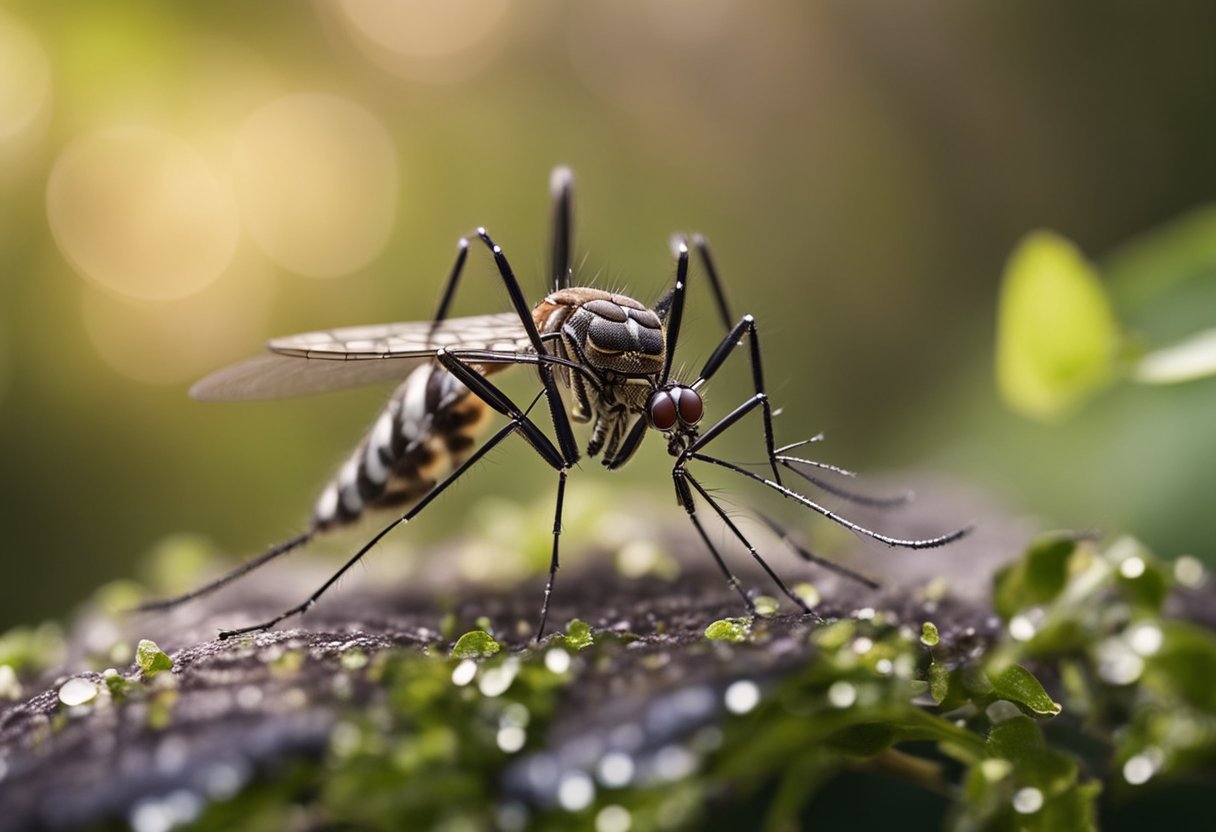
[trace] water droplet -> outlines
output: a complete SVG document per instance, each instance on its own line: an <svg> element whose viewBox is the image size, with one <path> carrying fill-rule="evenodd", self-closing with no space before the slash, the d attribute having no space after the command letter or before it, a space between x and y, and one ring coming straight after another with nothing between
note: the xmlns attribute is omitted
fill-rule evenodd
<svg viewBox="0 0 1216 832"><path fill-rule="evenodd" d="M573 771L563 776L558 787L558 802L563 809L572 812L580 811L590 805L595 795L595 787L589 776L581 771Z"/></svg>
<svg viewBox="0 0 1216 832"><path fill-rule="evenodd" d="M94 699L98 693L98 687L89 679L74 677L63 684L59 689L58 696L60 702L69 707L82 705Z"/></svg>
<svg viewBox="0 0 1216 832"><path fill-rule="evenodd" d="M1130 579L1134 579L1139 577L1144 574L1146 567L1145 561L1140 556L1130 556L1121 562L1119 568L1120 574L1124 577Z"/></svg>
<svg viewBox="0 0 1216 832"><path fill-rule="evenodd" d="M827 693L828 700L834 707L843 709L851 706L856 702L857 696L857 690L851 683L844 681L837 681L830 686Z"/></svg>
<svg viewBox="0 0 1216 832"><path fill-rule="evenodd" d="M526 741L526 733L523 728L515 725L506 725L499 728L496 739L498 747L504 752L510 754L517 752L522 749Z"/></svg>
<svg viewBox="0 0 1216 832"><path fill-rule="evenodd" d="M511 656L499 665L485 668L482 672L478 684L480 692L486 697L497 697L509 689L519 669L519 660Z"/></svg>
<svg viewBox="0 0 1216 832"><path fill-rule="evenodd" d="M547 669L556 674L564 674L569 670L571 663L571 658L568 652L561 648L553 648L546 652L544 661Z"/></svg>
<svg viewBox="0 0 1216 832"><path fill-rule="evenodd" d="M477 664L468 658L460 662L453 670L451 677L451 681L458 686L464 686L472 682L476 675L477 671Z"/></svg>
<svg viewBox="0 0 1216 832"><path fill-rule="evenodd" d="M668 745L658 751L654 759L655 772L662 780L673 781L683 779L694 772L698 763L698 757L688 749L678 745Z"/></svg>
<svg viewBox="0 0 1216 832"><path fill-rule="evenodd" d="M1098 672L1103 679L1111 684L1120 685L1130 684L1139 678L1144 668L1144 661L1123 640L1116 638L1108 638L1099 644L1097 651L1098 657Z"/></svg>
<svg viewBox="0 0 1216 832"><path fill-rule="evenodd" d="M1032 814L1038 811L1042 808L1044 800L1042 792L1036 788L1029 787L1018 790L1014 795L1012 801L1013 808L1019 813L1024 814Z"/></svg>
<svg viewBox="0 0 1216 832"><path fill-rule="evenodd" d="M1205 575L1205 567L1201 561L1190 555L1183 555L1174 562L1174 575L1179 584L1192 588L1198 587L1203 583Z"/></svg>
<svg viewBox="0 0 1216 832"><path fill-rule="evenodd" d="M619 788L629 785L633 778L635 770L634 760L628 754L618 751L613 751L604 755L599 762L597 769L597 777L606 788Z"/></svg>
<svg viewBox="0 0 1216 832"><path fill-rule="evenodd" d="M1142 754L1138 754L1128 759L1124 765L1122 771L1124 779L1131 785L1140 785L1148 781L1154 773L1154 767L1151 760Z"/></svg>
<svg viewBox="0 0 1216 832"><path fill-rule="evenodd" d="M1141 656L1152 656L1158 652L1163 642L1163 633L1156 624L1146 623L1132 627L1127 634L1128 641L1132 649Z"/></svg>
<svg viewBox="0 0 1216 832"><path fill-rule="evenodd" d="M627 808L617 805L609 805L600 810L595 819L595 832L628 832L632 825L632 816Z"/></svg>
<svg viewBox="0 0 1216 832"><path fill-rule="evenodd" d="M725 691L724 700L727 710L735 714L745 714L754 709L760 700L760 692L755 683L749 680L740 680L731 684Z"/></svg>
<svg viewBox="0 0 1216 832"><path fill-rule="evenodd" d="M1009 633L1012 638L1017 641L1025 642L1030 640L1035 636L1037 629L1029 617L1022 614L1018 614L1011 619L1009 626Z"/></svg>

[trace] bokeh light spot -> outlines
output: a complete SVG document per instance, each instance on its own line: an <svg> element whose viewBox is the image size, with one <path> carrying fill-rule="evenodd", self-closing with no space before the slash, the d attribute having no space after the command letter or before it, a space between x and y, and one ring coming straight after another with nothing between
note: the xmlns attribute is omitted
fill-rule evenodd
<svg viewBox="0 0 1216 832"><path fill-rule="evenodd" d="M19 136L34 125L40 123L49 108L52 88L51 68L45 50L32 32L10 17L0 12L0 144Z"/></svg>
<svg viewBox="0 0 1216 832"><path fill-rule="evenodd" d="M258 274L256 264L236 265L219 281L192 298L169 302L151 302L125 299L86 288L82 298L81 309L86 332L97 353L113 370L128 378L148 384L174 384L193 381L226 362L239 357L262 339L273 296L273 283L268 274Z"/></svg>
<svg viewBox="0 0 1216 832"><path fill-rule="evenodd" d="M239 237L239 223L232 194L212 166L183 140L166 132L149 128L131 127L105 130L77 141L57 159L47 187L47 210L52 233L61 252L79 272L112 291L131 299L152 300L180 299L200 291L219 277L232 260Z"/></svg>
<svg viewBox="0 0 1216 832"><path fill-rule="evenodd" d="M276 99L255 112L239 131L235 155L235 173L240 203L250 232L266 254L278 264L297 273L318 278L345 275L364 266L381 252L389 237L396 209L398 168L396 153L387 130L367 110L344 98L325 94L299 94Z"/></svg>
<svg viewBox="0 0 1216 832"><path fill-rule="evenodd" d="M493 36L500 28L508 7L506 0L341 0L330 8L360 51L383 69L395 75L417 80L450 81L464 78L482 68L497 53L497 44Z"/></svg>

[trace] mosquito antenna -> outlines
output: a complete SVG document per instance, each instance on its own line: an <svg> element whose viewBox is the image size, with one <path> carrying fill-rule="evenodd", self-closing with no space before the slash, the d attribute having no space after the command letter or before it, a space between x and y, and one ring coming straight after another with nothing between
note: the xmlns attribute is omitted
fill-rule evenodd
<svg viewBox="0 0 1216 832"><path fill-rule="evenodd" d="M815 476L794 466L794 462L805 463L809 461L794 458L776 457L781 465L822 490L833 495L857 504L878 508L889 508L906 504L914 499L914 494L910 491L888 496L878 496L861 493L846 489L825 479Z"/></svg>
<svg viewBox="0 0 1216 832"><path fill-rule="evenodd" d="M263 554L243 564L229 572L194 590L172 598L146 601L129 611L139 613L170 610L184 603L209 594L281 556L309 542L317 532L315 528L276 545Z"/></svg>
<svg viewBox="0 0 1216 832"><path fill-rule="evenodd" d="M801 494L738 465L718 458L699 453L691 453L691 458L726 468L761 483L780 494L813 510L828 519L854 532L894 547L913 549L933 548L945 545L961 538L971 531L970 525L938 537L919 539L901 539L885 535L849 520L841 515Z"/></svg>
<svg viewBox="0 0 1216 832"><path fill-rule="evenodd" d="M777 536L797 553L802 559L816 564L843 577L854 581L872 589L880 589L880 584L876 581L835 562L817 555L812 552L795 539L789 532L768 516L762 513L756 512L756 516Z"/></svg>

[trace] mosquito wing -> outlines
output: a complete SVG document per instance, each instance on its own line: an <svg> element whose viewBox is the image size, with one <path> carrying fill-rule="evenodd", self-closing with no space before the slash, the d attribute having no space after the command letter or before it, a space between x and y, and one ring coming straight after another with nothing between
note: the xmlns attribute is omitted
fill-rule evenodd
<svg viewBox="0 0 1216 832"><path fill-rule="evenodd" d="M411 362L432 357L437 349L460 350L484 350L513 354L534 352L518 315L512 312L450 319L438 323L422 321L351 327L293 335L271 340L267 346L269 353L219 370L196 383L189 391L192 399L226 401L268 399L307 394L402 379L409 370Z"/></svg>

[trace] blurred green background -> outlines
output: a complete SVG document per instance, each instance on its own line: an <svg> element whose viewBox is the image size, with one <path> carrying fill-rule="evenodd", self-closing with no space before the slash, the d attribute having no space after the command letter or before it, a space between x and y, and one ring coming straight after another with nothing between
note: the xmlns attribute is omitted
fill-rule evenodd
<svg viewBox="0 0 1216 832"><path fill-rule="evenodd" d="M1065 425L1036 425L1001 408L992 378L995 301L1005 258L1026 231L1049 226L1072 240L1101 267L1136 255L1136 240L1216 199L1216 5L1204 2L945 3L537 2L99 3L7 0L0 12L0 629L62 612L101 582L133 573L155 543L183 529L203 532L238 557L301 528L318 487L372 419L384 389L260 404L198 405L184 395L194 378L257 350L269 335L349 324L427 317L462 233L484 223L502 244L531 294L542 292L549 169L569 163L578 177L578 277L653 300L671 280L670 232L698 229L712 240L735 307L758 316L782 440L828 431L827 458L860 469L927 467L975 484L1036 523L1134 532L1166 558L1189 552L1212 563L1216 546L1216 383L1107 390ZM1133 274L1119 288L1117 313L1129 329L1167 340L1216 321L1213 272L1145 300ZM553 476L523 448L508 448L409 530L419 540L446 535L480 494L545 495ZM615 486L670 494L665 455L653 440ZM460 314L507 308L482 257L475 256ZM694 371L718 335L705 297L693 303L683 361ZM747 387L737 375L714 387L710 415L724 412ZM590 463L571 486L608 478Z"/></svg>

